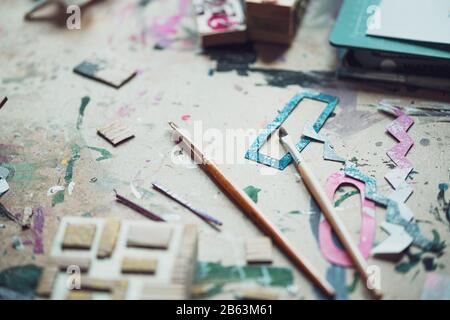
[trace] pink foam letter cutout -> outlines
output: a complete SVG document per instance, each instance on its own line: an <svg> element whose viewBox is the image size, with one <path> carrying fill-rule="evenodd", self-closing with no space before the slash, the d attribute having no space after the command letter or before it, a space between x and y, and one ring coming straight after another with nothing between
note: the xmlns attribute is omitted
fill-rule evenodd
<svg viewBox="0 0 450 320"><path fill-rule="evenodd" d="M365 186L363 182L357 180L347 176L342 172L337 172L328 177L325 189L330 200L333 201L334 195L339 186L343 184L349 184L355 186L360 192L362 212L362 219L360 234L360 240L358 246L363 256L367 259L371 251L376 229L376 221L374 216L375 210L375 204L373 201L369 200L364 197L365 191ZM351 260L346 251L336 246L332 237L332 228L326 219L323 219L319 225L319 241L321 252L329 262L345 267L349 267L353 265Z"/></svg>

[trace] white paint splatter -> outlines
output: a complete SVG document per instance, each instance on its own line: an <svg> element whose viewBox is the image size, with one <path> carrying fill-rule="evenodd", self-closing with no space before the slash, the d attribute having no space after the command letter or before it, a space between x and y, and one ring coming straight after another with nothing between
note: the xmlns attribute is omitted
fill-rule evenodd
<svg viewBox="0 0 450 320"><path fill-rule="evenodd" d="M68 194L71 195L72 195L75 185L75 182L73 181L71 181L68 186Z"/></svg>
<svg viewBox="0 0 450 320"><path fill-rule="evenodd" d="M57 186L54 186L48 189L47 194L47 196L50 196L56 194L57 192L65 190L66 189L62 186L61 186L55 185Z"/></svg>

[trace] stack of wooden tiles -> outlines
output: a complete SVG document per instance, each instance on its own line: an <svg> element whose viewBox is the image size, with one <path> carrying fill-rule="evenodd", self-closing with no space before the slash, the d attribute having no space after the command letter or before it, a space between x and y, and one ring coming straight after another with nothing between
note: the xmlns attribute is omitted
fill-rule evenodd
<svg viewBox="0 0 450 320"><path fill-rule="evenodd" d="M287 45L291 43L294 39L301 15L304 12L305 0L246 0L246 20L249 39L255 41L275 43Z"/></svg>
<svg viewBox="0 0 450 320"><path fill-rule="evenodd" d="M188 299L197 257L197 231L194 225L159 223L151 221L95 218L65 217L61 222L52 247L50 259L41 276L37 291L39 296L56 299ZM67 283L79 284L69 289Z"/></svg>

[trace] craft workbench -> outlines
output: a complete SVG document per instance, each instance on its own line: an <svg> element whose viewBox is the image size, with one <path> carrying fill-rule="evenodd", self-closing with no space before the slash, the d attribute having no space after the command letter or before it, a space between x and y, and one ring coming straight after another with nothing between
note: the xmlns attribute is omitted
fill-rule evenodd
<svg viewBox="0 0 450 320"><path fill-rule="evenodd" d="M260 235L260 231L190 159L173 140L168 121L172 121L201 137L205 153L218 143L224 146L214 154L222 170L243 188L249 187L257 197L257 204L272 222L326 277L335 287L340 299L368 299L368 294L353 269L333 266L322 256L316 237L320 214L292 165L281 171L243 158L259 130L263 129L295 94L302 90L312 90L337 97L341 100L320 132L330 140L338 154L351 161L364 173L375 178L380 192L388 194L392 189L384 177L394 165L385 153L398 142L385 129L396 118L378 109L382 102L406 108L421 107L442 111L436 116L428 116L427 112L412 114L414 122L408 133L415 143L406 157L415 167L407 180L414 190L408 201L423 234L429 238L450 243L449 191L450 175L450 96L444 93L376 84L337 81L333 74L338 61L337 51L328 44L328 38L340 1L328 0L310 2L293 44L288 48L262 44L202 50L199 44L190 0L104 1L86 11L80 30L70 30L44 22L26 22L23 17L35 1L3 0L0 6L0 101L5 95L9 99L0 111L0 165L12 171L8 180L10 190L0 199L4 208L14 215L23 213L26 207L43 210L43 229L24 230L15 222L0 214L0 271L9 268L26 265L44 266L60 221L64 216L145 218L114 200L113 188L173 223L190 222L199 227L198 268L208 268L207 262L213 263L224 284L209 291L217 279L208 279L193 288L198 297L232 299L241 286L257 282L240 267L246 265L244 247L246 239ZM386 299L419 299L428 272L450 273L450 254L445 247L439 254L421 251L411 246L408 252L395 259L370 258L368 263L380 267L381 285ZM314 299L323 298L304 275L292 266L278 250L274 249L274 260L264 278L256 281L278 291L282 299ZM111 57L138 70L137 76L119 89L85 78L73 72L73 67L93 55ZM357 241L361 222L360 199L352 187L344 187L335 194L339 212ZM212 214L223 222L222 232L217 232L187 210L152 189L153 180L162 183L196 206ZM314 121L323 109L323 103L304 100L284 124L293 136L300 137L305 121ZM342 164L323 160L323 144L311 142L302 153L324 184L331 174L340 170ZM114 147L98 135L96 129L117 120L133 129L136 138ZM379 243L388 236L379 228L386 210L377 206L375 215L377 222L375 243ZM285 153L276 140L260 150L277 158ZM227 266L235 267L241 278L226 281ZM281 280L269 271L276 267L294 278ZM48 192L53 186L64 186L63 196L56 197ZM244 133L244 143L235 143L236 132ZM42 238L42 251L35 247Z"/></svg>

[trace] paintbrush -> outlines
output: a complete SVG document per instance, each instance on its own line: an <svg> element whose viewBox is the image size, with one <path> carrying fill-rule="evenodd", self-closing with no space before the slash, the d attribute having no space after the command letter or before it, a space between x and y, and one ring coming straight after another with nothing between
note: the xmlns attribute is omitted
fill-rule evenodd
<svg viewBox="0 0 450 320"><path fill-rule="evenodd" d="M5 96L1 102L0 100L0 109L5 105L8 100L7 96L6 98Z"/></svg>
<svg viewBox="0 0 450 320"><path fill-rule="evenodd" d="M144 216L152 220L160 222L166 222L164 219L137 204L126 198L117 193L117 192L114 188L114 190L116 197L116 201L127 206L132 209L138 212Z"/></svg>
<svg viewBox="0 0 450 320"><path fill-rule="evenodd" d="M154 188L160 192L173 200L189 210L202 219L208 223L211 223L215 225L221 226L222 222L208 214L194 207L187 201L183 199L171 191L167 188L155 182L152 183L153 188Z"/></svg>
<svg viewBox="0 0 450 320"><path fill-rule="evenodd" d="M294 160L295 166L303 181L321 209L324 215L337 235L339 239L348 253L354 264L362 276L362 280L366 281L367 287L375 297L379 299L382 298L382 293L375 288L369 288L370 276L367 263L360 251L352 239L350 234L335 210L334 206L326 194L320 182L311 169L302 157L285 129L282 126L279 130L279 136L281 143L288 153L289 152Z"/></svg>
<svg viewBox="0 0 450 320"><path fill-rule="evenodd" d="M269 236L278 247L293 263L297 268L301 270L328 296L334 296L335 293L333 288L312 265L312 264L293 247L280 231L278 231L255 204L252 199L225 176L211 159L208 159L196 145L184 134L183 134L178 126L172 122L169 122L170 127L180 136L181 140L188 148L192 156L198 160L200 165L226 193L249 217L262 231Z"/></svg>

